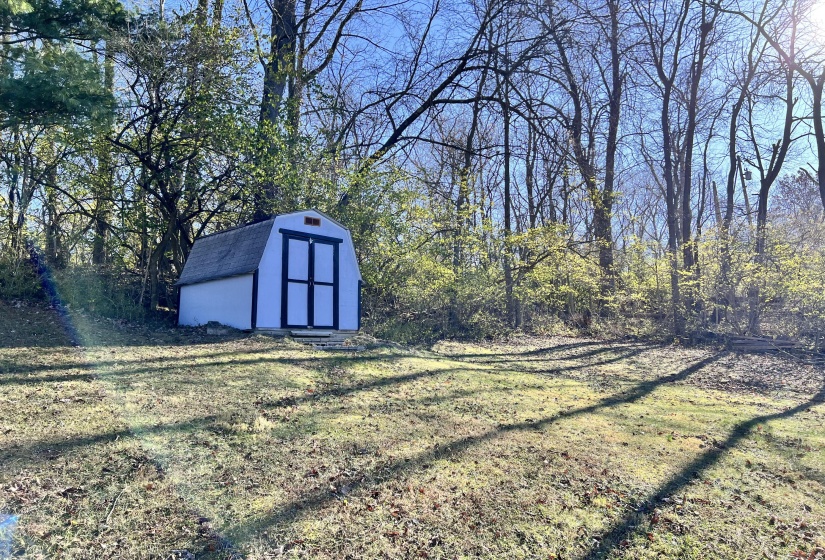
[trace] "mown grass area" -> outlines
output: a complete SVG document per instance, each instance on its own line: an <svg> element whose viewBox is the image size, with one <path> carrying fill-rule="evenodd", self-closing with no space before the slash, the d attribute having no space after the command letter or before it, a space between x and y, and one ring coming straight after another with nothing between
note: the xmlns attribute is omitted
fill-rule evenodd
<svg viewBox="0 0 825 560"><path fill-rule="evenodd" d="M0 303L0 393L0 512L20 516L13 547L24 558L230 558L754 558L825 557L825 381L822 370L777 358L733 355L720 351L564 338L527 338L492 344L441 343L424 351L379 344L356 354L329 353L262 336L207 337L195 330L137 328L73 316L79 347L71 344L52 310Z"/></svg>

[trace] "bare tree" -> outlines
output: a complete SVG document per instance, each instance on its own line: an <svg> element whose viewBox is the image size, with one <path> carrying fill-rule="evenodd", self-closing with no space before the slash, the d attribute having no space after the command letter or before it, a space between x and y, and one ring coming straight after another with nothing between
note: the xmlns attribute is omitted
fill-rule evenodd
<svg viewBox="0 0 825 560"><path fill-rule="evenodd" d="M757 202L756 237L754 260L758 266L764 267L767 238L767 217L770 189L779 176L791 145L794 120L794 72L788 65L782 64L778 70L780 76L784 74L784 90L776 93L769 92L769 96L784 106L785 111L780 139L773 142L765 154L760 144L760 139L765 135L755 127L754 121L758 100L754 91L747 96L748 131L747 135L751 145L753 157L751 161L759 173L760 185ZM760 292L760 282L757 277L751 281L748 290L749 310L748 329L751 333L759 334L761 309ZM792 57L795 52L795 32L792 30L788 51ZM765 84L770 87L771 83Z"/></svg>
<svg viewBox="0 0 825 560"><path fill-rule="evenodd" d="M677 181L674 166L674 145L672 117L671 113L675 88L686 39L688 19L692 0L683 0L677 4L661 5L657 2L637 0L632 5L640 23L648 58L640 61L640 67L648 76L658 94L660 103L660 123L663 177L665 184L665 199L667 215L668 237L667 245L670 262L671 314L675 335L684 335L685 323L680 290L678 248L680 236L679 230Z"/></svg>
<svg viewBox="0 0 825 560"><path fill-rule="evenodd" d="M821 32L814 27L806 34L807 42L802 49L798 46L793 50L788 46L784 45L781 39L783 32L792 34L798 39L799 29L807 12L810 12L814 4L813 0L793 0L789 5L791 10L789 19L785 21L784 28L769 28L770 21L765 21L742 10L730 9L725 10L742 18L755 28L789 67L805 81L810 90L810 117L818 165L816 175L823 207L825 207L825 123L823 123L823 95L825 88L825 47L821 42ZM783 1L780 6L787 6Z"/></svg>
<svg viewBox="0 0 825 560"><path fill-rule="evenodd" d="M560 67L560 75L551 75L550 79L557 83L563 95L555 107L555 116L563 122L567 128L573 157L593 209L592 227L603 277L601 289L602 302L606 302L615 288L612 215L615 198L616 169L619 141L619 129L625 73L626 48L622 43L622 23L620 15L620 3L614 0L607 0L594 8L585 2L568 7L570 11L549 4L542 22L554 49L550 59ZM597 79L591 79L591 69L596 67ZM598 30L590 34L585 30L594 27ZM605 52L596 45L607 45Z"/></svg>
<svg viewBox="0 0 825 560"><path fill-rule="evenodd" d="M736 304L735 286L731 277L731 242L736 193L736 180L743 180L741 161L738 151L738 138L740 126L740 116L758 69L764 56L767 43L761 40L759 33L753 33L748 41L744 58L745 64L741 69L735 68L732 74L736 81L733 88L737 92L730 110L728 133L728 170L726 182L725 214L720 218L720 238L721 282L723 287L726 306L727 310L733 310ZM768 4L764 3L759 21L765 21ZM745 191L745 201L749 200ZM750 210L746 214L750 219Z"/></svg>

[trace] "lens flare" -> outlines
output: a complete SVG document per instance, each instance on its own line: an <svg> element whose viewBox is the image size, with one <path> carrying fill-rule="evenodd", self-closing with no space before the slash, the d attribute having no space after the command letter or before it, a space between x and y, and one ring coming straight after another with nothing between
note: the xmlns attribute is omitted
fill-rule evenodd
<svg viewBox="0 0 825 560"><path fill-rule="evenodd" d="M825 0L819 0L813 4L809 13L809 19L818 34L820 40L825 41Z"/></svg>

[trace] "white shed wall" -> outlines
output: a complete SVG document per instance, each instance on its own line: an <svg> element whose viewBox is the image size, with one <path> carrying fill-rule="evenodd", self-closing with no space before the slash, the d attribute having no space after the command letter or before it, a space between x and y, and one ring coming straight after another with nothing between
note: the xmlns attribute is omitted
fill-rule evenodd
<svg viewBox="0 0 825 560"><path fill-rule="evenodd" d="M251 329L252 292L253 274L240 276L220 279L181 287L179 317L178 321L180 325L197 326L213 321L239 329Z"/></svg>
<svg viewBox="0 0 825 560"><path fill-rule="evenodd" d="M353 245L349 231L316 211L304 211L278 216L275 221L270 237L259 266L257 328L281 328L281 272L283 239L278 230L286 229L335 238L344 240L339 246L339 330L356 330L358 326L358 283L361 278ZM320 218L321 226L309 226L304 224L305 215Z"/></svg>
<svg viewBox="0 0 825 560"><path fill-rule="evenodd" d="M278 225L277 218L271 232L270 237L261 259L258 270L258 307L256 321L256 328L269 328L276 329L280 328L281 294L281 271L282 237L277 231Z"/></svg>
<svg viewBox="0 0 825 560"><path fill-rule="evenodd" d="M358 285L361 278L353 243L347 230L344 244L343 242L340 247L339 260L340 289L339 294L339 330L358 330L358 300L359 292Z"/></svg>

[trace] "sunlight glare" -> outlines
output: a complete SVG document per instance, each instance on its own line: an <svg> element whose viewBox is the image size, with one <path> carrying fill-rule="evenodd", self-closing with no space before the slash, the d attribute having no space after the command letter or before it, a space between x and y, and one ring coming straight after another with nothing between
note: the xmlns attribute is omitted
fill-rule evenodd
<svg viewBox="0 0 825 560"><path fill-rule="evenodd" d="M809 15L810 22L812 23L817 32L821 35L820 39L825 42L825 0L817 0L812 6Z"/></svg>

